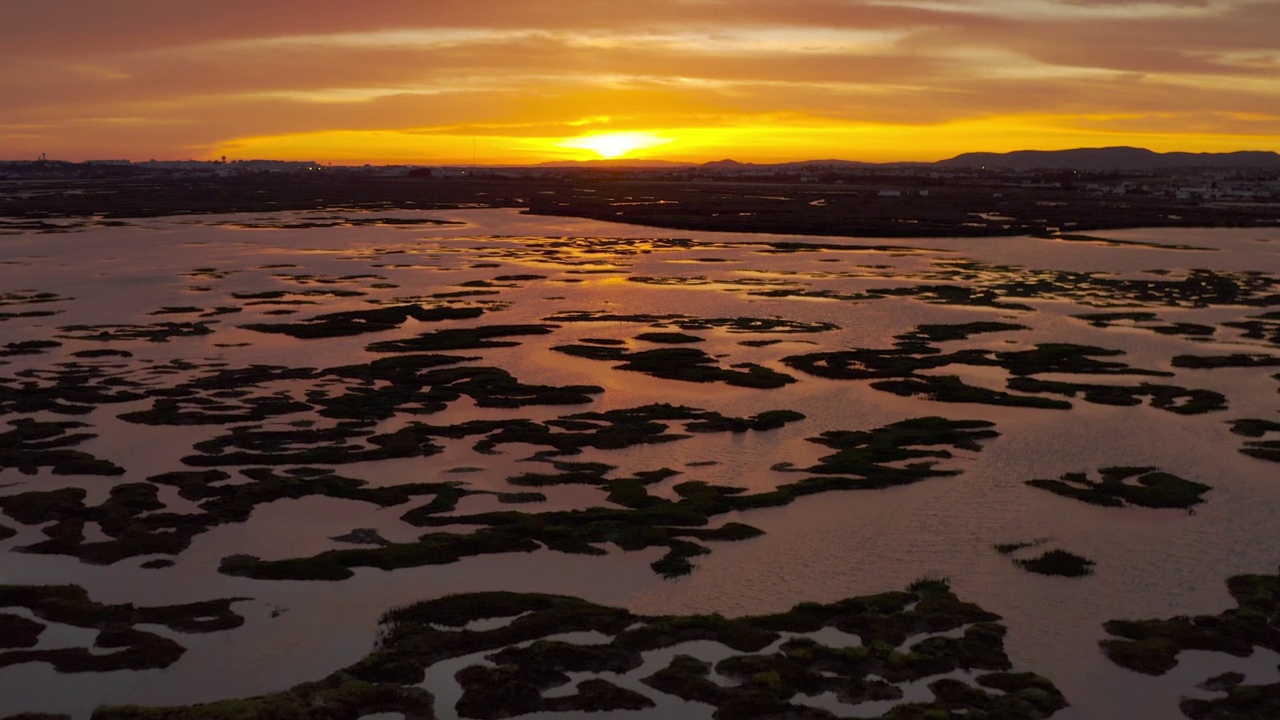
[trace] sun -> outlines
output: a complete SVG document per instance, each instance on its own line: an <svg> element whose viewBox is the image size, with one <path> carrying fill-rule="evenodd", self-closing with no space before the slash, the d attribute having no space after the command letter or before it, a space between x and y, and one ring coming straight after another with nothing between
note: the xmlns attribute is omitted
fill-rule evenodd
<svg viewBox="0 0 1280 720"><path fill-rule="evenodd" d="M593 134L566 139L558 143L561 147L589 150L606 159L615 159L624 157L635 151L654 147L670 143L670 139L661 137L651 132L631 131L633 132L620 132Z"/></svg>

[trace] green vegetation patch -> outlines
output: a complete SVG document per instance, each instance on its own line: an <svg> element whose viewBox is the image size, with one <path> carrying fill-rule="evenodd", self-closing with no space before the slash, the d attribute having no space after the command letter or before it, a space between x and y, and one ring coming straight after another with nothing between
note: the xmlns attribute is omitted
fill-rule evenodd
<svg viewBox="0 0 1280 720"><path fill-rule="evenodd" d="M710 679L711 663L680 654L666 667L638 680L656 691L714 706L716 718L834 717L792 701L800 694L834 693L847 703L903 697L899 686L957 670L977 671L974 684L941 678L930 683L935 699L894 709L894 717L926 718L959 715L1017 720L1040 720L1065 707L1065 700L1049 680L1032 673L1012 673L997 616L956 598L943 581L921 581L904 591L849 599L826 605L804 603L783 614L739 618L709 615L647 617L569 597L499 592L447 596L387 612L376 649L361 661L322 680L271 696L182 708L100 708L94 720L214 720L249 716L295 718L308 706L315 713L306 717L353 719L372 712L404 712L415 699L429 718L431 697L413 687L437 663L482 652L488 662L465 667L455 675L464 691L454 710L464 718L504 718L539 712L644 710L655 705L647 694L624 689L598 675L635 673L642 665L644 653L698 640L719 643L735 653L714 666L729 682L723 685ZM829 626L861 636L862 646L831 648L807 637L795 637L766 653L782 631L813 633ZM582 632L603 633L606 642L583 644L554 638ZM587 674L571 694L546 692L567 685L570 673ZM343 702L317 691L321 688L342 689ZM470 624L484 620L486 629L474 629ZM394 693L416 692L406 699Z"/></svg>
<svg viewBox="0 0 1280 720"><path fill-rule="evenodd" d="M79 363L62 363L23 370L12 378L0 377L0 415L46 413L61 415L87 415L96 406L144 399L146 386L139 380L122 377L121 366L102 363Z"/></svg>
<svg viewBox="0 0 1280 720"><path fill-rule="evenodd" d="M827 322L806 322L774 317L770 318L743 317L731 318L702 318L678 314L618 314L599 311L563 311L544 319L548 322L559 323L602 322L609 323L625 322L646 324L658 328L674 328L684 331L719 329L732 333L794 334L819 333L839 329L838 325Z"/></svg>
<svg viewBox="0 0 1280 720"><path fill-rule="evenodd" d="M211 334L215 331L206 322L182 323L169 322L146 325L75 325L58 327L61 332L57 337L64 339L107 342L116 341L132 341L167 342L172 339L202 336Z"/></svg>
<svg viewBox="0 0 1280 720"><path fill-rule="evenodd" d="M802 471L825 476L841 475L858 477L856 487L887 487L911 483L928 478L957 475L959 470L940 470L935 467L938 461L953 458L953 453L948 448L976 452L981 450L981 441L999 437L992 422L974 420L952 420L939 417L926 417L902 421L868 431L827 431L809 441L837 450L835 454L822 457L818 463ZM816 477L796 485L782 486L776 492L804 494L827 485L842 485L838 478Z"/></svg>
<svg viewBox="0 0 1280 720"><path fill-rule="evenodd" d="M75 298L59 295L55 293L30 290L24 290L15 292L0 292L0 307L6 307L20 305L28 305L70 301Z"/></svg>
<svg viewBox="0 0 1280 720"><path fill-rule="evenodd" d="M1037 540L1009 543L1002 543L993 545L993 549L1002 555L1011 555L1021 550L1036 547L1048 542L1049 538L1042 538Z"/></svg>
<svg viewBox="0 0 1280 720"><path fill-rule="evenodd" d="M994 308L1018 311L1032 311L1032 306L1014 301L1019 299L1065 302L1102 308L1201 308L1213 306L1242 306L1265 307L1280 304L1280 280L1267 273L1254 271L1232 272L1194 269L1178 275L1164 270L1159 279L1122 277L1110 272L1085 272L990 264L971 260L943 258L933 261L930 270L915 272L894 272L890 278L912 284L897 287L875 288L856 294L842 294L826 289L775 289L750 294L769 297L807 297L854 302L865 302L890 297L907 297L931 304ZM1189 327L1175 328L1180 333L1202 334L1204 329ZM913 232L927 232L928 225L911 225ZM937 235L954 236L956 228L952 226Z"/></svg>
<svg viewBox="0 0 1280 720"><path fill-rule="evenodd" d="M1225 697L1209 700L1194 698L1184 698L1180 703L1179 707L1185 715L1193 720L1271 720L1280 716L1280 683L1265 685L1247 685L1240 682L1225 690Z"/></svg>
<svg viewBox="0 0 1280 720"><path fill-rule="evenodd" d="M1124 355L1122 351L1091 346L1085 346L1068 343L1046 343L1037 345L1033 350L996 353L992 364L1007 370L1012 374L1020 376L1047 373L1166 376L1171 373L1130 367L1122 362L1097 360L1101 357L1113 357Z"/></svg>
<svg viewBox="0 0 1280 720"><path fill-rule="evenodd" d="M42 650L14 649L0 651L0 667L32 662L49 662L59 673L102 672L127 669L136 670L165 668L177 661L186 650L175 641L137 628L139 624L158 624L183 633L210 633L239 627L245 621L229 607L243 597L170 606L138 607L131 604L105 605L92 601L84 590L76 586L4 586L0 587L0 607L25 607L41 620L99 630L93 648L63 648ZM39 631L27 627L27 632L39 635Z"/></svg>
<svg viewBox="0 0 1280 720"><path fill-rule="evenodd" d="M1084 473L1066 473L1057 480L1038 479L1027 481L1027 485L1093 504L1112 507L1135 505L1152 508L1189 508L1202 502L1202 495L1213 488L1206 485L1187 480L1151 467L1106 467L1099 470L1100 480L1092 480Z"/></svg>
<svg viewBox="0 0 1280 720"><path fill-rule="evenodd" d="M463 328L449 328L421 334L413 338L384 341L371 344L366 349L371 352L435 352L451 350L476 349L519 346L519 342L499 338L541 335L551 334L559 326L539 324L526 324L524 325L498 325Z"/></svg>
<svg viewBox="0 0 1280 720"><path fill-rule="evenodd" d="M1025 304L1005 302L1006 293L996 289L962 285L929 284L890 288L879 288L868 290L866 294L867 298L896 297L912 297L929 304L996 308L1004 310L1023 311L1034 311L1032 307Z"/></svg>
<svg viewBox="0 0 1280 720"><path fill-rule="evenodd" d="M473 421L445 427L414 422L392 433L375 434L368 424L351 423L325 428L306 425L290 430L267 430L245 425L195 446L204 454L187 457L187 464L208 469L166 473L112 488L109 499L97 506L85 506L86 490L78 488L0 496L0 509L26 525L45 524L43 541L21 548L28 552L71 555L93 563L113 563L136 555L177 555L188 547L193 537L219 525L247 521L257 507L284 499L321 496L391 507L429 496L430 501L408 511L403 518L419 525L471 523L471 518L437 522L436 517L454 510L462 496L492 493L503 505L545 502L542 493L477 491L454 482L414 483L369 488L365 481L340 476L317 465L436 454L435 439L477 437L474 448L487 454L510 442L545 446L536 459L575 454L586 448L613 449L678 440L689 436L670 431L677 422L689 433L769 431L804 418L790 410L769 410L744 419L689 407L659 404L627 409L573 414L539 424L529 420ZM512 523L518 512L485 517L474 524L496 526L479 536L439 534L420 540L415 550L378 539L370 543L387 549L387 558L342 556L355 563L401 566L454 561L469 554L532 550L530 536L564 552L601 552L593 543L611 542L626 535L629 550L662 545L670 551L654 569L675 575L691 570L687 558L708 552L693 540L733 540L754 537L759 531L734 524L711 530L702 529L711 515L729 511L729 507L671 510L672 502L650 497L644 487L677 474L668 470L641 473L630 479L610 479L608 465L556 463L556 473L527 473L508 480L517 487L587 484L607 489L610 501L635 510L665 504L651 514L632 516L614 509L601 509L589 527L576 527L572 512ZM158 486L174 486L182 498L199 504L200 513L170 513L159 499ZM86 542L86 524L95 523L108 538ZM216 468L235 465L264 465L239 470L240 479ZM631 528L653 523L683 526L673 529ZM327 578L336 572L326 567L318 573Z"/></svg>
<svg viewBox="0 0 1280 720"><path fill-rule="evenodd" d="M232 483L230 474L217 470L173 472L150 477L147 482L116 485L101 505L85 506L86 490L77 487L0 496L0 510L27 525L51 523L42 529L47 539L19 549L23 552L70 555L91 563L108 564L132 557L148 555L176 555L188 548L193 537L220 525L247 521L257 507L279 500L318 496L369 503L384 507L404 504L417 497L430 496L429 512L449 512L461 497L479 492L467 490L455 483L416 483L372 488L363 480L342 477L324 469L301 467L279 472L266 467L241 470L241 479ZM165 511L166 507L159 499L158 486L175 486L182 498L198 503L200 512L179 514ZM107 539L85 541L85 524L95 522Z"/></svg>
<svg viewBox="0 0 1280 720"><path fill-rule="evenodd" d="M650 709L656 704L645 695L619 687L599 677L583 681L577 686L578 694L543 698L543 690L569 683L569 677L562 672L532 665L505 663L496 667L471 666L458 672L455 677L464 691L456 706L459 716L484 720L514 717L537 712L557 712L582 711L597 712Z"/></svg>
<svg viewBox="0 0 1280 720"><path fill-rule="evenodd" d="M1116 247L1139 247L1162 250L1176 250L1216 252L1219 248L1197 246L1182 244L1168 244L1107 238L1082 234L1055 234L1046 236L1055 240L1070 242L1081 242Z"/></svg>
<svg viewBox="0 0 1280 720"><path fill-rule="evenodd" d="M383 307L367 310L331 313L288 324L252 324L241 326L247 329L265 333L282 334L301 339L312 339L350 336L393 329L398 327L411 318L420 322L470 319L478 317L485 312L481 307L429 307L413 304Z"/></svg>
<svg viewBox="0 0 1280 720"><path fill-rule="evenodd" d="M438 226L463 224L459 222L426 218L405 218L353 215L332 215L312 218L300 221L276 221L266 220L226 222L233 227L247 229L300 229L342 227L386 226ZM291 265L275 265L267 267L295 267Z"/></svg>
<svg viewBox="0 0 1280 720"><path fill-rule="evenodd" d="M54 293L29 290L14 292L0 292L0 323L13 319L22 318L50 317L64 312L61 310L20 310L16 312L9 312L6 308L15 306L30 305L69 301L75 299Z"/></svg>
<svg viewBox="0 0 1280 720"><path fill-rule="evenodd" d="M941 350L929 344L928 336L918 330L899 336L895 349L864 349L806 354L784 358L786 364L814 375L836 379L912 378L917 371L943 368L953 364L1001 368L1014 375L1023 376L1046 373L1124 375L1170 375L1163 372L1133 368L1123 363L1095 359L1123 355L1121 351L1097 347L1062 343L1043 343L1029 350L1002 352L973 349L944 354ZM956 334L966 337L973 333L963 326L954 326ZM930 330L931 335L943 335L940 330Z"/></svg>
<svg viewBox="0 0 1280 720"><path fill-rule="evenodd" d="M664 379L703 383L720 382L735 386L765 389L779 388L797 381L793 377L753 363L740 363L725 367L719 366L713 358L702 351L692 348L678 347L629 352L620 348L589 345L563 345L551 349L577 357L623 362L614 369L633 371Z"/></svg>
<svg viewBox="0 0 1280 720"><path fill-rule="evenodd" d="M526 384L500 368L479 366L444 367L470 358L432 354L416 354L383 358L367 364L332 368L322 373L352 383L340 394L311 393L308 399L320 408L319 413L325 417L356 420L373 420L389 418L397 413L430 414L443 410L451 403L464 396L470 397L479 407L514 408L535 405L573 405L589 403L605 389L594 385L575 385L559 386Z"/></svg>
<svg viewBox="0 0 1280 720"><path fill-rule="evenodd" d="M595 345L616 346L624 346L627 344L625 340L608 338L581 338L578 342Z"/></svg>
<svg viewBox="0 0 1280 720"><path fill-rule="evenodd" d="M1136 405L1149 398L1153 407L1181 414L1197 414L1226 408L1226 397L1216 392L1145 383L1134 386L1048 381L1030 377L1041 373L1164 376L1171 373L1130 367L1126 363L1101 359L1123 355L1119 350L1065 343L1044 343L1027 350L1001 352L982 349L968 349L945 353L932 343L967 339L975 335L1026 329L1021 325L997 322L976 322L956 325L924 325L898 336L893 349L862 349L794 355L783 358L785 365L815 376L833 379L870 380L873 389L908 397L918 396L934 401L1052 409L1071 409L1070 402L1034 396L1049 393L1072 397L1080 396L1088 402L1118 405ZM1026 394L1017 394L966 384L959 376L930 373L952 365L1001 368L1013 376L1006 383L1007 389Z"/></svg>
<svg viewBox="0 0 1280 720"><path fill-rule="evenodd" d="M864 644L849 648L830 648L803 636L786 642L773 654L734 655L715 664L716 673L731 679L727 686L709 679L710 664L686 655L677 656L669 665L641 682L686 700L716 705L716 718L797 717L834 717L826 713L813 713L792 703L797 694L833 693L844 703L900 699L903 693L897 685L960 669L996 671L977 676L978 687L957 681L939 680L929 684L935 695L933 702L904 705L894 711L894 717L945 717L949 711L999 718L1043 718L1066 705L1061 695L1047 680L1033 674L1008 674L1009 662L1002 649L1004 628L989 621L999 618L959 601L933 583L915 584L909 592L845 600L830 606L804 604L783 615L743 619L769 627L799 627L803 633L829 626L861 635ZM894 649L919 633L944 632L965 629L959 637L927 637L902 650ZM1044 693L1044 697L1013 697L1034 686ZM905 600L904 605L884 607L889 600ZM989 694L982 687L996 688L1007 693Z"/></svg>
<svg viewBox="0 0 1280 720"><path fill-rule="evenodd" d="M1280 433L1280 422L1260 419L1242 419L1231 422L1231 431L1235 434L1250 438L1262 438L1269 433ZM1280 462L1280 440L1266 440L1257 439L1246 441L1239 451L1254 458L1276 462Z"/></svg>
<svg viewBox="0 0 1280 720"><path fill-rule="evenodd" d="M1280 432L1280 422L1261 419L1241 419L1239 420L1231 421L1231 432L1238 435L1253 438L1261 438L1266 434L1272 432Z"/></svg>
<svg viewBox="0 0 1280 720"><path fill-rule="evenodd" d="M168 315L197 314L203 312L203 308L195 306L166 306L147 314L152 316L159 315Z"/></svg>
<svg viewBox="0 0 1280 720"><path fill-rule="evenodd" d="M401 713L412 718L433 718L434 698L424 690L412 687L397 687L362 681L339 671L319 682L302 684L282 693L236 700L228 700L186 707L162 708L123 706L99 708L92 716L93 720L246 720L258 718L276 720L357 720L366 715L382 713Z"/></svg>
<svg viewBox="0 0 1280 720"><path fill-rule="evenodd" d="M1237 657L1249 657L1257 646L1280 652L1280 575L1239 575L1227 580L1228 589L1238 606L1216 615L1133 621L1115 619L1104 624L1105 631L1117 637L1100 641L1103 652L1117 665L1149 675L1162 675L1178 665L1177 654L1185 649L1228 653ZM1278 683L1265 686L1238 686L1230 690L1236 701L1247 707L1258 707L1254 702L1265 704L1268 698L1274 699L1280 687ZM1229 715L1224 712L1233 702L1228 699L1193 705L1197 713L1206 713L1190 717L1268 717L1264 715ZM1237 691L1248 687L1254 688L1237 695Z"/></svg>
<svg viewBox="0 0 1280 720"><path fill-rule="evenodd" d="M1092 313L1072 316L1078 319L1084 320L1094 327L1105 328L1114 327L1136 327L1165 335L1176 335L1202 338L1214 336L1216 328L1210 325L1180 322L1174 323L1163 323L1155 312L1126 312Z"/></svg>
<svg viewBox="0 0 1280 720"><path fill-rule="evenodd" d="M704 338L698 336L677 332L650 332L637 335L635 339L647 342L665 344L686 344L704 342Z"/></svg>
<svg viewBox="0 0 1280 720"><path fill-rule="evenodd" d="M443 449L434 439L480 436L473 447L486 454L505 444L518 443L549 447L545 455L575 454L584 448L619 449L635 445L678 440L685 436L667 433L669 422L688 421L688 432L739 432L774 429L803 418L801 414L785 410L765 411L749 418L737 418L694 408L659 404L599 413L576 413L542 423L522 419L512 420L471 421L445 427L413 422L392 433L375 434L369 421L344 422L327 428L305 427L289 430L265 430L252 426L236 426L223 435L196 444L194 448L202 454L185 457L182 462L195 467L215 467L233 465L326 465L386 459L435 455ZM480 406L505 407L516 405L489 403L479 398Z"/></svg>
<svg viewBox="0 0 1280 720"><path fill-rule="evenodd" d="M0 357L7 357L44 354L48 350L62 346L61 342L46 340L30 340L28 341L19 341L7 343L0 347Z"/></svg>
<svg viewBox="0 0 1280 720"><path fill-rule="evenodd" d="M133 353L128 351L112 349L93 349L73 352L72 357L87 359L94 359L108 357L113 357L128 358L133 357Z"/></svg>
<svg viewBox="0 0 1280 720"><path fill-rule="evenodd" d="M1262 340L1273 346L1280 346L1280 312L1271 312L1256 316L1255 315L1240 321L1222 323L1223 326L1243 330L1243 338L1254 340Z"/></svg>
<svg viewBox="0 0 1280 720"><path fill-rule="evenodd" d="M1070 577L1081 577L1091 574L1095 563L1088 559L1060 549L1054 549L1043 553L1035 558L1015 560L1016 564L1024 569L1037 574Z"/></svg>
<svg viewBox="0 0 1280 720"><path fill-rule="evenodd" d="M28 648L39 644L39 637L47 627L43 624L17 615L7 613L0 613L0 650L18 648Z"/></svg>
<svg viewBox="0 0 1280 720"><path fill-rule="evenodd" d="M312 289L300 291L285 291L235 292L231 293L231 297L240 300L247 300L246 305L309 305L320 304L312 298L350 298L364 296L368 293L360 291L334 288L332 289ZM298 298L311 298L304 300Z"/></svg>
<svg viewBox="0 0 1280 720"><path fill-rule="evenodd" d="M1262 441L1254 441L1246 442L1244 447L1241 448L1240 452L1258 459L1274 462L1280 462L1280 440L1266 440Z"/></svg>
<svg viewBox="0 0 1280 720"><path fill-rule="evenodd" d="M650 494L648 487L681 474L666 468L614 478L612 465L551 461L554 472L531 472L507 479L513 486L538 488L563 485L596 486L607 493L608 507L538 513L503 511L466 515L442 514L454 508L439 501L407 511L401 518L419 527L475 527L472 533L430 532L409 543L392 543L381 547L330 550L311 557L266 561L246 554L222 559L220 572L261 579L343 580L352 576L354 567L398 568L450 563L467 556L548 549L569 553L604 555L606 542L630 552L657 547L667 552L650 566L665 578L691 573L692 559L712 551L704 543L747 540L762 534L758 529L735 521L711 528L712 519L726 514L765 507L781 507L805 496L832 491L877 489L959 474L960 470L937 468L937 463L954 457L950 449L980 451L980 442L998 436L990 422L917 418L866 431L827 432L811 441L836 450L809 468L784 467L784 471L812 476L753 494L741 488L689 481L672 486L676 499ZM737 420L678 406L656 405L628 410L577 414L558 421L573 431L554 434L523 425L517 435L504 435L509 427L482 442L491 444L501 441L553 443L562 451L576 447L625 447L641 442L665 442L666 421L686 420L690 429L699 423L711 423L718 431L735 431L743 422L766 430L800 415L779 410Z"/></svg>
<svg viewBox="0 0 1280 720"><path fill-rule="evenodd" d="M351 422L323 428L301 428L289 430L264 430L254 426L235 426L220 436L194 444L193 448L200 453L183 457L181 462L192 467L208 467L256 465L331 465L399 458L431 456L442 451L442 446L432 443L430 432L421 432L415 427L407 427L388 434L375 434L369 422ZM366 444L356 443L362 439Z"/></svg>
<svg viewBox="0 0 1280 720"><path fill-rule="evenodd" d="M1123 406L1141 405L1144 397L1148 399L1151 407L1183 415L1203 414L1227 409L1227 398L1219 392L1201 389L1189 389L1176 386L1147 383L1136 385L1118 385L1049 381L1026 377L1012 378L1008 383L1008 388L1030 393L1051 393L1073 398L1079 396L1090 403Z"/></svg>
<svg viewBox="0 0 1280 720"><path fill-rule="evenodd" d="M932 342L952 341L968 339L975 335L988 333L1027 330L1027 326L1020 324L992 321L977 321L968 323L956 324L926 324L918 326L911 332L899 337L904 341L917 340Z"/></svg>
<svg viewBox="0 0 1280 720"><path fill-rule="evenodd" d="M199 519L165 514L152 514L143 519L139 516L164 509L164 504L157 499L157 487L146 483L130 483L112 487L110 497L99 506L87 507L83 503L87 494L84 489L76 487L44 492L36 491L0 497L0 509L18 521L28 525L52 523L41 530L47 539L18 549L24 552L73 555L90 562L111 563L126 557L156 553L174 553L188 546L190 535L205 529ZM97 522L112 540L85 542L85 526L89 522Z"/></svg>
<svg viewBox="0 0 1280 720"><path fill-rule="evenodd" d="M710 551L699 542L743 540L760 535L759 530L733 522L718 528L707 528L708 515L691 502L676 502L648 495L645 486L675 475L674 471L656 471L627 478L608 478L609 465L556 463L557 474L528 474L510 479L517 486L540 487L569 484L593 485L608 488L610 501L622 507L602 507L583 510L536 513L502 511L468 515L444 515L454 508L435 502L406 512L403 520L421 526L473 526L478 529L469 534L430 532L411 543L395 543L373 548L331 550L309 558L268 561L249 556L226 557L219 568L222 573L265 579L341 580L352 576L351 568L364 566L385 569L452 563L464 557L494 553L531 552L544 547L561 552L596 555L607 554L602 543L612 543L629 552L652 547L665 547L668 553L653 564L655 572L669 576L686 574L693 569L688 559Z"/></svg>
<svg viewBox="0 0 1280 720"><path fill-rule="evenodd" d="M546 279L547 276L536 274L516 274L512 275L507 275L497 276L493 278L495 281L504 282L526 282Z"/></svg>
<svg viewBox="0 0 1280 720"><path fill-rule="evenodd" d="M85 452L67 449L97 436L92 433L74 433L69 431L89 426L78 422L44 422L26 418L8 421L13 429L0 434L0 472L8 468L14 468L24 474L35 474L39 468L50 468L53 473L59 475L94 475L111 476L123 474L125 470L111 462L97 458Z"/></svg>
<svg viewBox="0 0 1280 720"><path fill-rule="evenodd" d="M1197 369L1280 367L1280 356L1238 353L1224 356L1207 356L1185 355L1175 356L1171 361L1173 366L1178 367Z"/></svg>
<svg viewBox="0 0 1280 720"><path fill-rule="evenodd" d="M635 445L678 440L686 436L667 433L671 423L683 422L685 431L695 433L766 431L780 428L789 423L805 419L803 414L789 410L768 410L747 418L726 416L720 413L696 408L660 403L609 411L576 413L542 423L520 421L495 427L497 431L476 444L476 449L486 453L502 443L513 442L550 446L560 454L575 454L580 448L618 449Z"/></svg>
<svg viewBox="0 0 1280 720"><path fill-rule="evenodd" d="M992 265L971 261L944 261L938 264L951 272L940 273L944 276L969 281L974 287L1000 296L1068 301L1097 307L1200 308L1215 306L1247 306L1262 307L1280 304L1280 280L1270 274L1257 271L1223 271L1192 269L1180 275L1167 272L1160 279L1123 277L1107 272L1085 272Z"/></svg>
<svg viewBox="0 0 1280 720"><path fill-rule="evenodd" d="M250 397L233 397L227 394L221 394L215 398L204 395L195 395L187 397L158 397L149 409L123 414L119 418L132 423L151 425L197 425L260 422L278 416L311 411L313 407L309 404L278 395Z"/></svg>
<svg viewBox="0 0 1280 720"><path fill-rule="evenodd" d="M918 375L908 378L872 382L871 388L906 397L921 397L936 402L971 403L1004 406L1070 410L1072 406L1069 402L1039 397L1013 394L966 384L957 376Z"/></svg>

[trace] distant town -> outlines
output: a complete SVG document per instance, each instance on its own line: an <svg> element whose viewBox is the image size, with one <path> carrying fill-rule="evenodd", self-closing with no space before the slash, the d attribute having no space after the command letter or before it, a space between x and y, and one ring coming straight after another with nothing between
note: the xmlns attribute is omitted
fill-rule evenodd
<svg viewBox="0 0 1280 720"><path fill-rule="evenodd" d="M889 236L1037 234L1138 226L1280 226L1280 155L1268 152L1216 154L1161 154L1134 148L1105 149L964 155L935 163L872 164L838 159L759 165L726 160L699 164L633 160L502 166L333 165L283 160L104 160L73 162L44 159L0 162L0 216L33 219L75 216L121 217L308 209L426 209L505 206L536 214L574 216L684 229L857 236Z"/></svg>

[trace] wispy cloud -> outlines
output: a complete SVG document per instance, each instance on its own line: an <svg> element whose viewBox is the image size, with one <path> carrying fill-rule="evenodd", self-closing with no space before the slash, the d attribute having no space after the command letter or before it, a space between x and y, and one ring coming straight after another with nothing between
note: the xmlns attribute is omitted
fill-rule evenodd
<svg viewBox="0 0 1280 720"><path fill-rule="evenodd" d="M168 157L220 153L228 149L326 156L326 141L378 152L376 160L445 161L471 136L488 137L493 160L525 158L539 147L565 149L564 140L590 132L654 132L674 139L652 151L690 158L713 149L753 160L780 149L797 155L913 159L973 149L1012 149L1010 143L1053 146L1109 141L1187 148L1280 147L1280 54L1275 50L1280 4L1263 0L800 0L788 3L760 0L569 0L552 4L509 0L383 0L359 4L341 0L312 0L304 9L286 0L159 1L44 0L7 6L0 33L0 146L9 155ZM952 145L940 141L939 128L951 128ZM355 159L335 148L327 156Z"/></svg>

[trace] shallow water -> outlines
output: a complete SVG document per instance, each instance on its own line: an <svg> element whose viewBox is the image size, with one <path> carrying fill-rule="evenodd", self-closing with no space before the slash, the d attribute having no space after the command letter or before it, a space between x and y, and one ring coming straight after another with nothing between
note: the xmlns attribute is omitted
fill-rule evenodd
<svg viewBox="0 0 1280 720"><path fill-rule="evenodd" d="M993 421L1001 436L940 464L963 473L895 488L804 496L788 506L716 516L711 523L744 522L766 532L751 541L711 543L689 576L665 581L648 568L662 549L584 557L545 550L467 558L457 563L391 571L360 568L341 582L259 581L218 574L220 558L243 552L269 559L303 557L348 545L331 539L358 528L374 528L390 542L408 542L425 531L399 518L429 496L391 507L318 496L264 503L243 523L223 524L195 537L173 567L143 571L141 556L107 566L14 551L43 538L40 529L0 516L19 535L0 542L0 580L8 584L79 583L97 602L157 605L226 597L252 597L234 606L248 621L236 631L180 637L189 653L166 670L62 675L39 663L0 668L0 714L29 710L86 715L102 703L183 704L278 691L352 663L371 650L379 616L392 607L453 592L496 589L561 593L648 614L698 613L755 614L903 587L921 577L948 577L957 595L1003 616L1014 668L1045 674L1067 695L1064 720L1176 716L1176 702L1207 676L1247 666L1263 682L1269 650L1248 661L1207 653L1186 653L1176 671L1155 679L1117 667L1100 653L1103 621L1218 612L1232 605L1224 580L1235 573L1274 573L1280 558L1280 466L1236 452L1247 439L1230 433L1228 419L1280 419L1275 368L1184 369L1170 363L1177 354L1280 353L1276 346L1219 325L1268 312L1265 306L1134 304L1131 297L1098 298L1065 284L1031 298L1003 297L1034 310L931 303L923 297L859 297L871 289L943 284L990 288L1046 271L1094 272L1111 278L1162 279L1144 271L1202 269L1280 277L1280 246L1274 230L1141 230L1103 233L1118 240L1212 248L1184 250L1018 238L873 241L682 232L489 210L389 214L439 217L462 225L246 229L235 223L306 218L306 214L161 218L63 233L0 236L0 287L70 298L41 304L5 303L0 312L57 311L57 315L0 321L0 343L53 339L63 344L42 354L6 356L0 377L17 383L71 361L102 368L118 381L154 388L184 384L215 371L207 363L329 368L376 360L366 345L451 327L549 322L559 326L552 334L503 338L518 346L443 351L502 368L526 384L601 386L589 404L485 408L465 396L432 415L395 414L372 429L389 433L416 420L440 426L473 420L548 419L667 402L743 417L778 408L800 411L807 419L765 432L691 434L669 443L587 451L565 460L616 465L611 478L668 466L682 474L651 486L651 495L668 498L687 479L764 491L803 477L773 469L781 462L804 468L834 451L807 440L825 431L864 430L922 415ZM1069 411L927 401L874 390L867 381L817 378L782 364L787 355L861 348L887 349L918 324L1013 322L1030 328L933 344L949 352L965 349L1024 350L1038 343L1069 342L1125 351L1114 360L1172 377L1042 374L1040 379L1126 385L1148 382L1217 391L1231 408L1198 416L1073 400ZM835 323L840 328L818 333L740 333L724 327L687 329L722 366L750 362L793 376L797 382L773 390L661 379L550 350L586 339L623 339L631 352L668 346L635 340L650 324L617 320L570 322L552 317L570 311ZM82 421L98 436L74 447L125 468L117 477L0 472L0 495L81 486L94 506L116 485L183 469L196 444L238 425L140 425L117 416L151 406L150 400L96 406L89 414L12 413L3 420ZM468 495L451 514L604 507L604 492L584 486L515 487L506 478L551 469L529 458L546 447L514 443L477 453L473 437L439 440L439 455L324 466L374 487L451 480L482 491L543 491L547 503L506 505L487 495ZM1027 486L1023 482L1116 465L1153 466L1212 487L1195 511L1094 507ZM349 337L302 340L242 328L250 323L281 323L411 298L472 290L498 293L431 301L487 310L480 319L404 323L397 328ZM991 545L1040 539L1096 561L1093 576L1077 579L1038 576L1020 569ZM213 333L158 342L95 339L66 326L206 322ZM1211 342L1154 332L1140 324L1097 328L1071 315L1137 310L1156 313L1161 320L1219 326ZM955 365L929 373L959 376L970 384L1000 390L1010 375L1001 368ZM311 382L282 379L253 392L306 401ZM197 513L197 505L164 486L158 496L172 512ZM784 241L848 247L779 254L762 244ZM269 430L307 419L332 428L334 420L296 413L260 421ZM241 308L219 316L149 313L188 306ZM752 294L773 289L827 291L845 299ZM104 348L127 350L133 357L76 358L71 353ZM233 296L282 291L290 305ZM959 259L984 264L970 275L954 274ZM761 347L742 346L744 340L781 340ZM919 251L867 249L880 243Z"/></svg>

